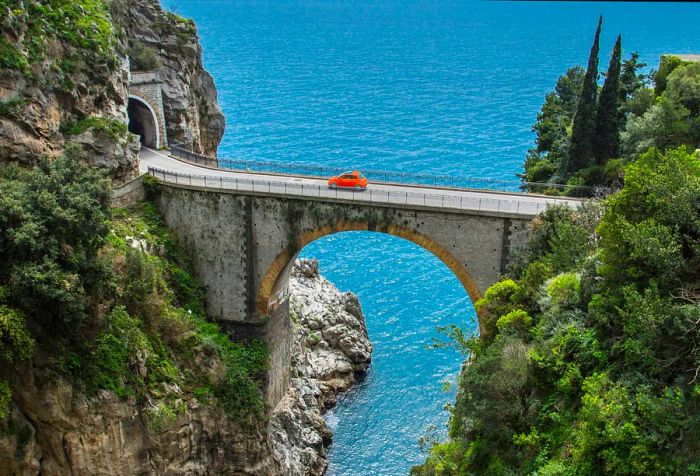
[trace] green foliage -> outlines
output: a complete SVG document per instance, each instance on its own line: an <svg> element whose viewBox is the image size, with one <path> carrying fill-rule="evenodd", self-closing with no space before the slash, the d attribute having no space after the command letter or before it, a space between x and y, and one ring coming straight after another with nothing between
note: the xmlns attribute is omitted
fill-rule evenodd
<svg viewBox="0 0 700 476"><path fill-rule="evenodd" d="M700 230L699 205L697 198L700 193L700 158L681 149L663 154L655 150L650 150L627 168L624 189L607 201L607 212L600 225L599 232L604 244L602 273L607 279L616 283L646 283L653 279L660 283L668 290L677 288L681 282L697 276L698 254L699 250L695 243Z"/></svg>
<svg viewBox="0 0 700 476"><path fill-rule="evenodd" d="M514 281L510 279L506 279L495 284L488 289L483 298L479 299L474 305L476 311L479 316L482 338L488 340L493 338L497 332L497 323L500 317L519 309L519 304L521 293L521 287Z"/></svg>
<svg viewBox="0 0 700 476"><path fill-rule="evenodd" d="M93 299L101 293L108 274L97 253L105 242L107 231L106 219L109 215L110 191L109 182L94 169L83 163L84 155L79 147L67 147L64 157L52 161L42 160L37 168L30 170L8 168L0 182L0 285L6 286L8 305L22 312L45 327L62 334L72 334L75 324L86 318Z"/></svg>
<svg viewBox="0 0 700 476"><path fill-rule="evenodd" d="M413 469L413 474L427 475L508 474L624 475L697 474L700 467L700 384L700 270L700 158L682 148L663 153L653 149L627 166L624 188L604 201L602 217L599 208L586 205L580 211L550 210L535 221L526 247L508 278L491 287L476 307L489 319L498 316L494 326L487 322L489 333L476 344L472 344L469 365L464 365L450 424L450 441L432 447L425 464Z"/></svg>
<svg viewBox="0 0 700 476"><path fill-rule="evenodd" d="M671 55L665 55L661 57L659 69L654 76L655 87L654 88L654 95L659 96L664 93L667 85L667 78L677 67L688 64L679 58L679 57Z"/></svg>
<svg viewBox="0 0 700 476"><path fill-rule="evenodd" d="M0 101L0 116L9 117L16 117L20 115L26 103L27 102L20 98L14 98L4 101Z"/></svg>
<svg viewBox="0 0 700 476"><path fill-rule="evenodd" d="M621 136L624 155L628 161L632 161L652 147L662 150L678 147L684 145L691 149L697 148L700 143L700 65L694 62L690 63L672 60L673 57L663 57L669 59L665 59L656 78L657 83L654 92L650 89L642 89L628 105L631 115Z"/></svg>
<svg viewBox="0 0 700 476"><path fill-rule="evenodd" d="M161 433L171 428L176 423L177 413L171 406L164 402L159 402L158 404L147 411L148 417L148 429L156 433Z"/></svg>
<svg viewBox="0 0 700 476"><path fill-rule="evenodd" d="M93 130L105 133L114 140L116 140L126 135L128 131L127 126L124 122L117 120L98 117L90 117L77 121L79 122L71 122L63 124L61 128L61 132L69 136L79 135L89 130Z"/></svg>
<svg viewBox="0 0 700 476"><path fill-rule="evenodd" d="M577 66L569 69L564 75L560 76L553 91L545 96L545 100L533 129L536 134L536 148L529 150L525 165L525 173L523 178L527 181L540 183L552 180L559 168L561 160L568 154L571 125L580 97L585 71L582 67Z"/></svg>
<svg viewBox="0 0 700 476"><path fill-rule="evenodd" d="M643 71L647 65L639 61L639 56L638 52L632 52L627 60L623 61L621 66L620 81L620 91L619 104L624 105L631 99L635 97L638 93L646 88L648 77Z"/></svg>
<svg viewBox="0 0 700 476"><path fill-rule="evenodd" d="M622 148L627 157L635 157L645 152L651 148L662 150L675 146L688 144L692 146L694 142L691 135L692 131L692 124L689 111L682 105L671 100L665 96L660 96L643 115L630 117L625 130L621 134Z"/></svg>
<svg viewBox="0 0 700 476"><path fill-rule="evenodd" d="M141 317L131 321L131 336L143 336L126 340L126 348L130 348L127 367L134 374L133 355L147 355L145 369L144 390L151 392L158 388L160 382L172 382L191 392L199 400L209 402L214 399L230 417L242 422L248 422L250 418L263 419L265 414L265 404L261 389L264 372L267 367L267 350L262 342L235 343L215 325L206 321L203 288L188 270L191 266L190 258L164 224L153 203L144 203L131 210L119 209L114 211L113 231L109 240L117 253L115 259L120 270L117 282L119 296L129 314ZM147 254L133 247L138 243L147 243L154 254ZM215 363L223 368L223 375L217 376L218 372L207 371L206 367ZM192 367L192 360L204 358L206 363L203 369ZM139 391L139 380L126 383ZM126 236L132 237L131 245L125 241Z"/></svg>
<svg viewBox="0 0 700 476"><path fill-rule="evenodd" d="M620 92L621 48L621 36L618 35L611 57L606 76L605 82L601 91L596 114L596 129L593 143L595 151L596 163L601 166L611 159L619 156L620 144Z"/></svg>
<svg viewBox="0 0 700 476"><path fill-rule="evenodd" d="M154 205L148 202L130 210L116 209L110 221L110 183L85 163L81 149L69 145L63 158L42 161L37 168L29 170L11 166L0 170L0 360L4 377L19 378L17 363L32 356L36 346L49 368L72 378L77 392L82 388L89 396L102 389L112 391L122 397L133 396L137 402L156 401L157 412L148 418L155 423L154 431L163 431L170 420L169 408L181 408L189 398L197 398L222 407L230 417L245 423L263 419L267 410L261 389L267 362L267 350L261 342L235 343L215 325L206 321L203 288L190 272L190 258L164 224Z"/></svg>
<svg viewBox="0 0 700 476"><path fill-rule="evenodd" d="M9 416L10 412L10 407L12 392L8 384L5 380L0 380L0 424L5 422Z"/></svg>
<svg viewBox="0 0 700 476"><path fill-rule="evenodd" d="M9 42L5 38L0 38L0 67L19 71L26 74L28 70L28 62L26 57L14 44Z"/></svg>
<svg viewBox="0 0 700 476"><path fill-rule="evenodd" d="M0 360L10 363L17 363L31 357L34 351L35 345L35 341L27 329L24 316L18 311L10 308L4 305L0 305Z"/></svg>
<svg viewBox="0 0 700 476"><path fill-rule="evenodd" d="M598 90L597 82L598 76L598 65L599 43L602 21L602 15L598 24L590 54L579 101L573 121L570 146L568 154L561 163L560 175L567 180L575 171L586 168L593 164L594 154L593 145L596 129L596 106Z"/></svg>
<svg viewBox="0 0 700 476"><path fill-rule="evenodd" d="M522 336L528 331L532 324L532 319L528 314L528 313L522 310L514 310L504 315L499 318L496 323L498 330L501 335L510 333L514 333Z"/></svg>
<svg viewBox="0 0 700 476"><path fill-rule="evenodd" d="M161 65L161 63L156 50L136 40L130 48L129 54L131 69L135 71L150 71L157 70Z"/></svg>

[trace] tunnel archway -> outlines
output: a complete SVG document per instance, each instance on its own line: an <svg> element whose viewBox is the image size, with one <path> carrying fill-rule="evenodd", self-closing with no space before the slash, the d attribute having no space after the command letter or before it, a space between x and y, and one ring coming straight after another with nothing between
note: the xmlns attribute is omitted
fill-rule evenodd
<svg viewBox="0 0 700 476"><path fill-rule="evenodd" d="M145 99L133 95L129 96L127 111L129 120L128 127L130 132L139 136L142 145L154 148L159 148L161 144L157 116L150 104Z"/></svg>

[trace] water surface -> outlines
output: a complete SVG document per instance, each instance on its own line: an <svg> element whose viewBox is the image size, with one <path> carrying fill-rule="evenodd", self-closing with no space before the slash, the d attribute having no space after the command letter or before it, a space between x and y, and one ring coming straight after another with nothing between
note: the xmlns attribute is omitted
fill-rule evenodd
<svg viewBox="0 0 700 476"><path fill-rule="evenodd" d="M635 49L649 66L657 66L660 53L700 53L700 6L692 3L510 2L403 0L163 0L167 7L198 22L206 66L215 78L228 126L219 153L225 157L415 172L445 173L511 180L522 168L522 161L534 137L530 128L545 95L568 66L585 63L599 13L604 14L601 69L606 67L615 36L621 32L626 55ZM454 396L440 390L442 380L454 380L461 362L456 352L424 350L435 333L435 324L457 323L474 329L472 304L452 273L429 253L408 242L374 233L343 233L311 243L302 254L320 259L322 272L341 289L358 292L365 310L370 336L375 345L374 361L365 381L349 393L327 417L336 434L330 454L330 475L402 475L422 459L417 439L432 424L444 429L446 415L440 408Z"/></svg>

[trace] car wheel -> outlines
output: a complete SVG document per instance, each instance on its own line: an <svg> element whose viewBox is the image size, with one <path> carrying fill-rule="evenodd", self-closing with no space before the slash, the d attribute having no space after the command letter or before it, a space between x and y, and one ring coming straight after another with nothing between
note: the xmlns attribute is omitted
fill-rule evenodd
<svg viewBox="0 0 700 476"><path fill-rule="evenodd" d="M356 185L355 188L356 191L360 191L362 190L362 186L360 185Z"/></svg>
<svg viewBox="0 0 700 476"><path fill-rule="evenodd" d="M335 189L337 188L337 184L335 183L331 183L330 186L331 189Z"/></svg>

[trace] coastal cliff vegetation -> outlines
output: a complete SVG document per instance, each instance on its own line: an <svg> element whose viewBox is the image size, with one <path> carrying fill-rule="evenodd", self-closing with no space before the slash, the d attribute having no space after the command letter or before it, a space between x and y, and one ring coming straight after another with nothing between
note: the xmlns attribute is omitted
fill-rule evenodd
<svg viewBox="0 0 700 476"><path fill-rule="evenodd" d="M530 237L515 266L475 304L485 333L481 338L465 336L460 329L448 329L469 359L459 379L459 389L449 426L449 441L433 446L425 464L412 470L415 475L519 474L558 475L613 475L700 474L700 276L698 272L700 261L700 158L683 147L662 152L651 148L624 169L624 188L599 204L590 203L577 210L552 207L533 222Z"/></svg>
<svg viewBox="0 0 700 476"><path fill-rule="evenodd" d="M552 207L532 222L528 244L516 254L510 270L475 303L483 335L473 337L457 326L442 330L451 340L435 344L456 346L468 357L460 377L457 399L451 409L448 441L432 445L425 463L412 469L413 475L523 474L546 475L700 475L700 183L700 63L663 56L659 70L646 75L636 53L621 63L621 37L617 39L603 87L597 85L598 26L587 70L576 66L563 74L545 101L534 128L537 143L526 158L524 179L536 182L568 182L572 194L578 185L604 186L604 198L586 202L578 209Z"/></svg>
<svg viewBox="0 0 700 476"><path fill-rule="evenodd" d="M658 71L647 72L636 51L622 61L622 39L619 35L613 48L603 84L599 85L598 57L601 20L596 31L587 67L576 66L569 69L559 78L553 91L546 95L544 103L533 127L536 136L535 145L528 153L522 178L538 185L527 185L528 190L555 194L560 192L546 184L564 183L569 185L562 193L591 195L595 191L581 187L601 187L606 191L618 189L622 184L625 167L652 146L661 150L685 146L691 151L700 146L700 62L684 61L674 56L663 56Z"/></svg>
<svg viewBox="0 0 700 476"><path fill-rule="evenodd" d="M206 321L202 288L190 270L190 261L151 203L144 202L131 209L112 209L110 181L86 163L81 146L70 145L61 159L43 160L33 170L10 166L0 169L0 363L0 430L6 436L18 431L13 392L24 384L27 373L36 372L48 379L68 379L76 392L90 397L105 389L136 405L145 424L156 433L173 422L178 414L194 402L219 407L233 420L245 425L265 418L265 406L261 388L266 362L266 350L262 342L234 343L214 324Z"/></svg>

